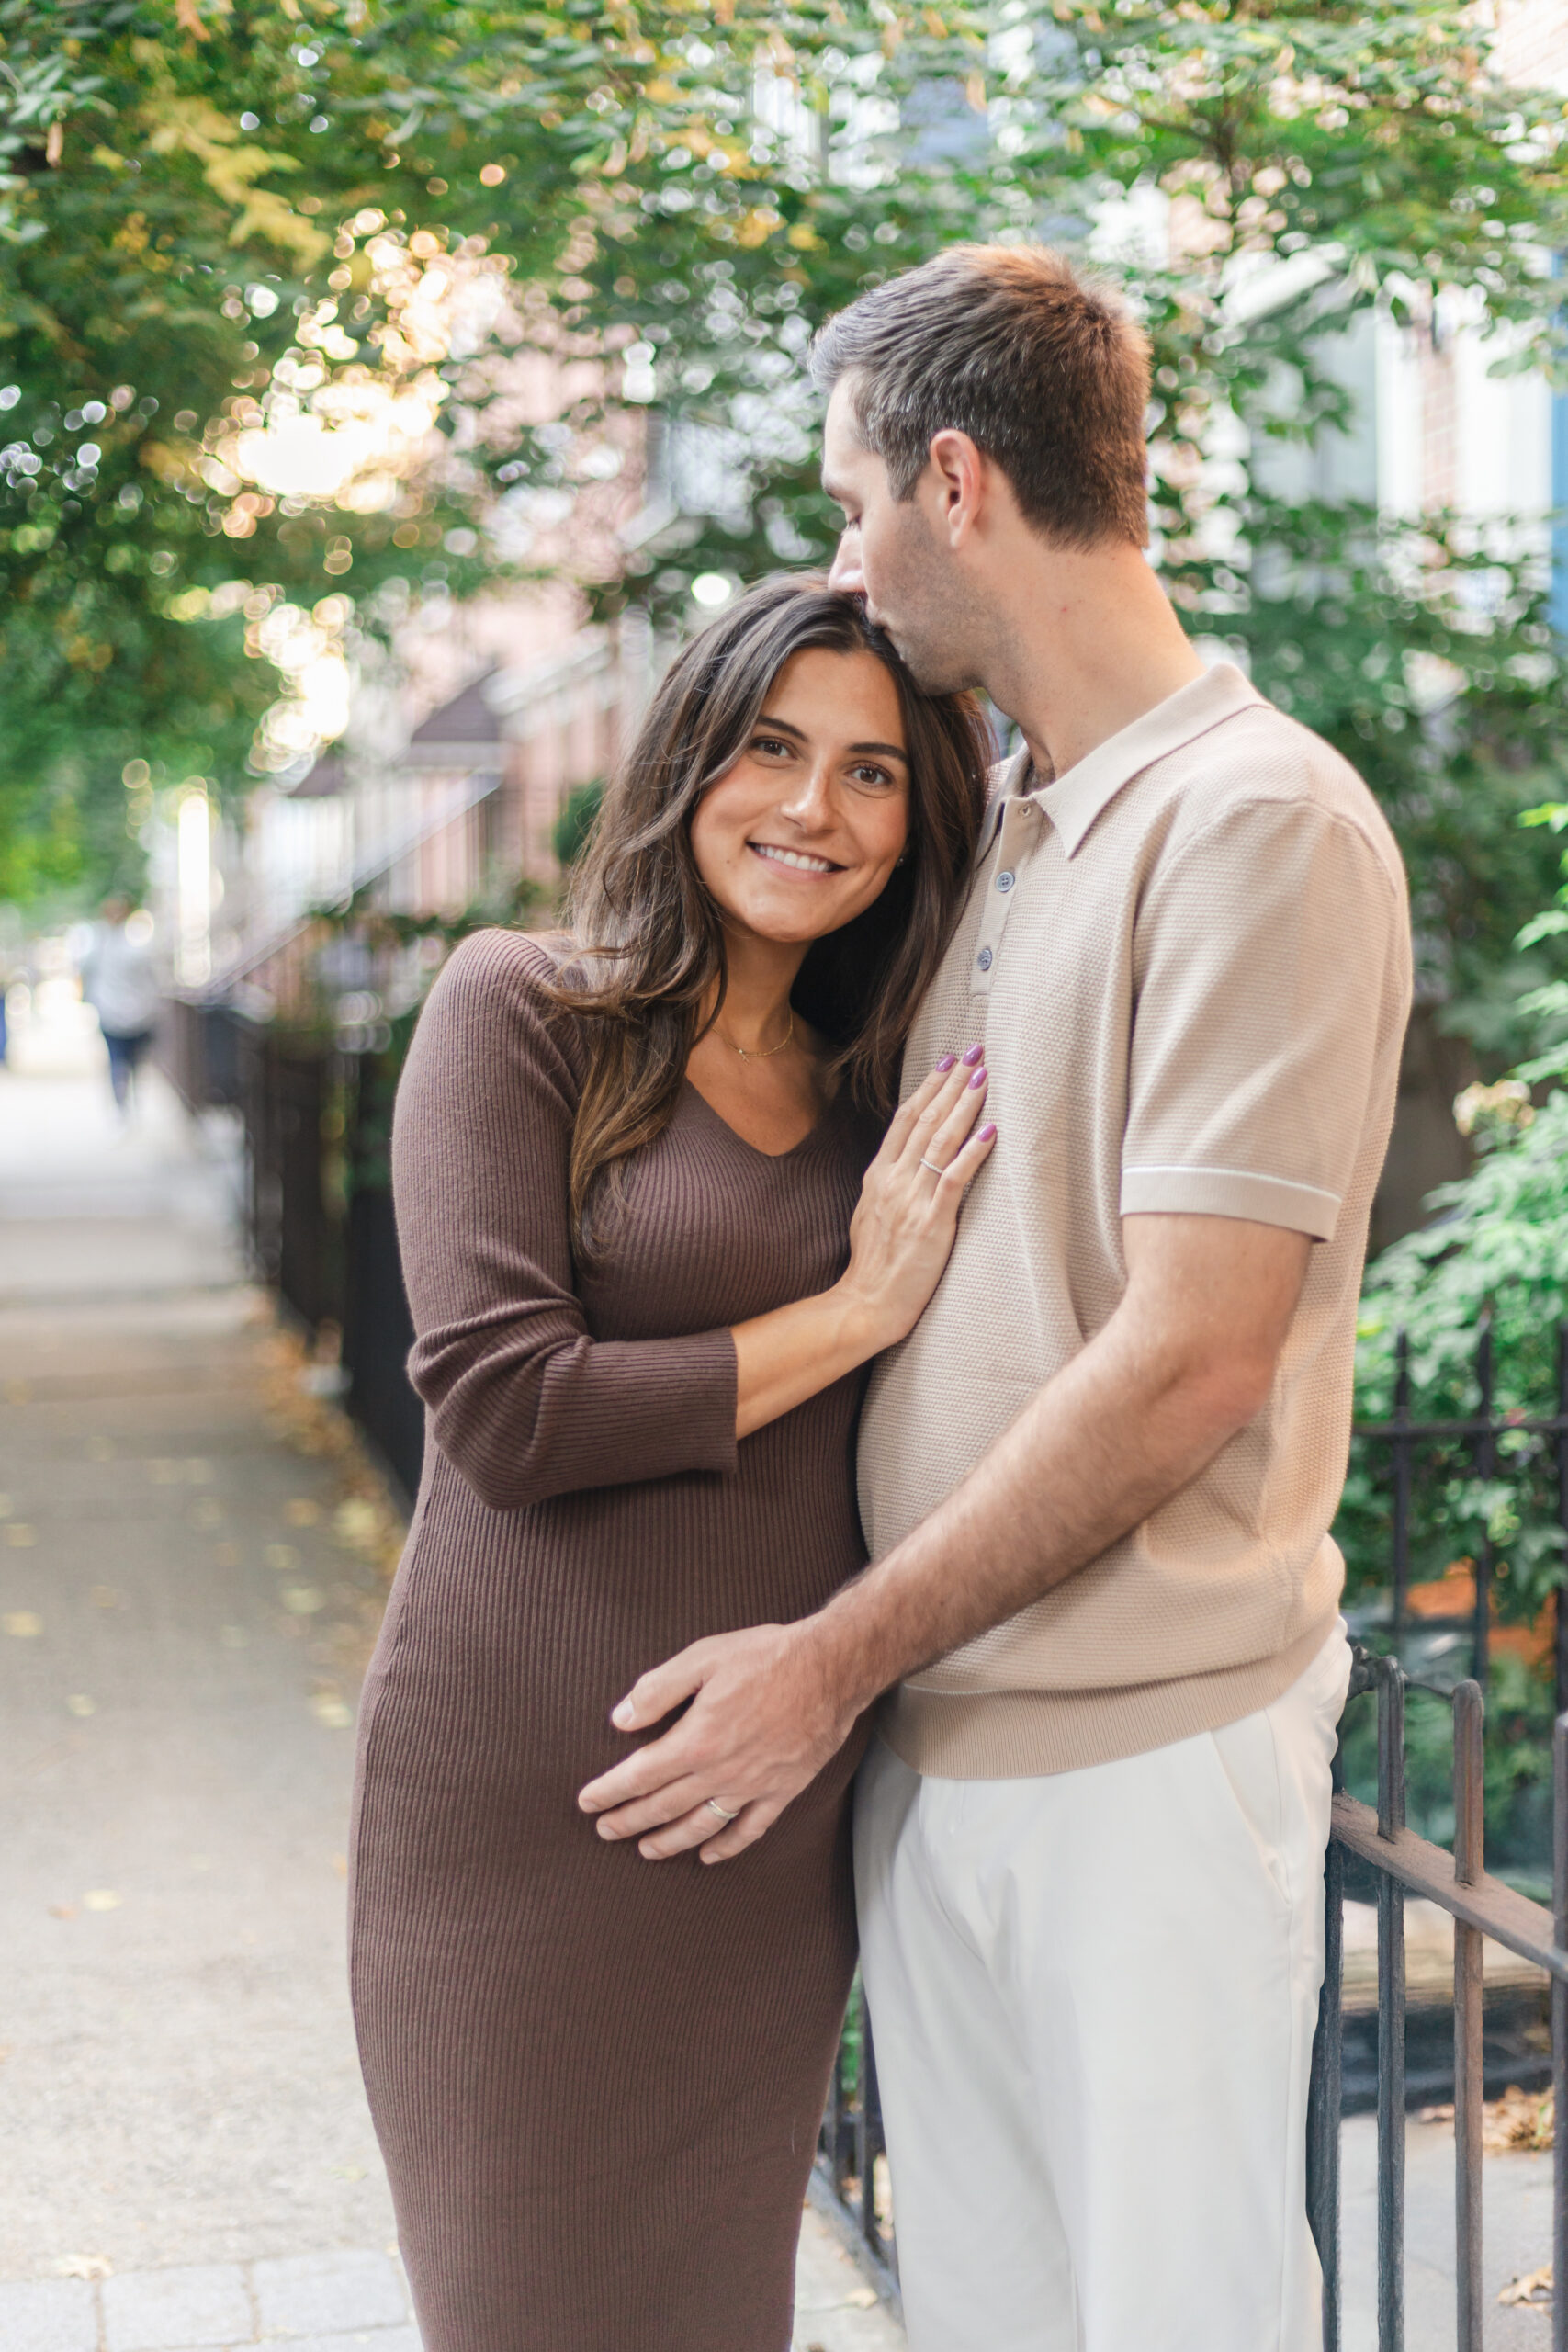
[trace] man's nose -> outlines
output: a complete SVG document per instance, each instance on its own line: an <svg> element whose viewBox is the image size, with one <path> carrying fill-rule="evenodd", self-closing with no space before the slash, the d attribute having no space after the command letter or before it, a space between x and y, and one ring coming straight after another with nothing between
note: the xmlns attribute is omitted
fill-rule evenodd
<svg viewBox="0 0 1568 2352"><path fill-rule="evenodd" d="M864 594L864 586L857 538L848 531L840 537L829 574L829 587L841 593L851 594Z"/></svg>

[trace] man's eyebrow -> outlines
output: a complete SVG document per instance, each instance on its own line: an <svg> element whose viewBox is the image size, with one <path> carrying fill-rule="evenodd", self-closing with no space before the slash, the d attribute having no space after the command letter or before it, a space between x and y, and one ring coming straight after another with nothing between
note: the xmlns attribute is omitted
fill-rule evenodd
<svg viewBox="0 0 1568 2352"><path fill-rule="evenodd" d="M825 471L821 477L821 485L825 495L835 503L845 505L849 503L850 493L846 488L837 487Z"/></svg>

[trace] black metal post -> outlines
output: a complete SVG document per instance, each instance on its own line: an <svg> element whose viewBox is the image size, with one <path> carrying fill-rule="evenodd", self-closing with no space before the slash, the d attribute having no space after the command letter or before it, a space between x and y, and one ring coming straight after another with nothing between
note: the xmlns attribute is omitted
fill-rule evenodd
<svg viewBox="0 0 1568 2352"><path fill-rule="evenodd" d="M1394 1403L1391 1434L1393 1460L1392 1634L1394 1656L1401 1656L1404 1634L1409 1566L1409 1532L1412 1473L1412 1441L1407 1434L1410 1402L1409 1351L1407 1333L1402 1329L1396 1336Z"/></svg>
<svg viewBox="0 0 1568 2352"><path fill-rule="evenodd" d="M1477 1928L1454 1920L1455 2165L1458 2352L1483 2352L1483 1937ZM1453 1736L1454 1864L1456 1882L1462 1885L1474 1885L1483 1871L1483 1699L1478 1682L1461 1682L1454 1691Z"/></svg>
<svg viewBox="0 0 1568 2352"><path fill-rule="evenodd" d="M1558 1521L1563 1541L1555 1611L1555 1711L1559 1715L1568 1710L1568 1320L1562 1320L1557 1327L1556 1454Z"/></svg>
<svg viewBox="0 0 1568 2352"><path fill-rule="evenodd" d="M1405 1990L1404 1889L1392 1876L1380 1875L1378 1892L1378 2352L1404 2352L1404 2248L1405 2127ZM1378 1829L1380 1838L1391 1841L1404 1828L1404 1675L1396 1659L1382 1659L1378 1666Z"/></svg>
<svg viewBox="0 0 1568 2352"><path fill-rule="evenodd" d="M1342 1849L1331 1838L1325 1858L1325 1973L1313 2053L1308 2115L1308 2211L1322 2269L1323 2307L1322 2332L1323 2352L1340 2352L1341 2293L1339 2268L1340 2211L1340 2138L1343 2095L1343 1910L1344 1860ZM1338 1755L1334 1774L1337 1787L1342 1777Z"/></svg>
<svg viewBox="0 0 1568 2352"><path fill-rule="evenodd" d="M879 2249L879 2231L875 2205L875 2164L883 2150L881 2110L869 2012L863 1987L861 1997L861 2076L856 2153L860 2184L860 2224L863 2236L874 2251Z"/></svg>
<svg viewBox="0 0 1568 2352"><path fill-rule="evenodd" d="M1481 1317L1476 1348L1476 1368L1480 1409L1474 1445L1474 1465L1478 1477L1490 1481L1495 1469L1495 1443L1492 1320L1489 1309ZM1472 1677L1484 1690L1488 1677L1488 1665L1493 1547L1490 1536L1484 1534L1476 1554L1474 1583L1474 1613L1472 1637Z"/></svg>

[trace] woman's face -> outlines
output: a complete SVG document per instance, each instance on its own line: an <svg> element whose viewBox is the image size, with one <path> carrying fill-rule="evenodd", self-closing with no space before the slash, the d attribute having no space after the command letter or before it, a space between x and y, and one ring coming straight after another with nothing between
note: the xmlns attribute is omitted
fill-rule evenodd
<svg viewBox="0 0 1568 2352"><path fill-rule="evenodd" d="M704 793L692 818L691 840L697 866L729 930L779 943L808 943L850 922L880 895L908 839L909 802L908 762L897 690L886 668L871 653L810 649L793 656L775 676L748 744L733 766Z"/></svg>

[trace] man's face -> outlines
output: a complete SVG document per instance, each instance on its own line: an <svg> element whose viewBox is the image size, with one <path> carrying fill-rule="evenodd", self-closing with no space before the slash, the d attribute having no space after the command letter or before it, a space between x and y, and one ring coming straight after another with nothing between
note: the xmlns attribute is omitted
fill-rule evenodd
<svg viewBox="0 0 1568 2352"><path fill-rule="evenodd" d="M887 633L920 688L931 693L950 692L979 683L967 642L974 627L975 603L937 529L940 490L933 469L906 502L893 498L885 460L865 448L859 437L850 381L841 379L831 394L825 427L823 481L828 493L843 510L845 521L830 576L832 586L863 598L869 616Z"/></svg>

